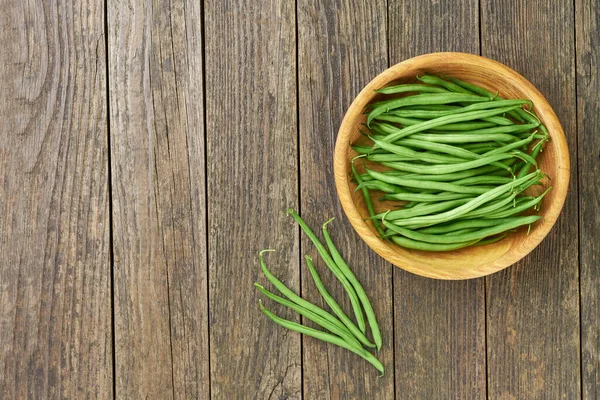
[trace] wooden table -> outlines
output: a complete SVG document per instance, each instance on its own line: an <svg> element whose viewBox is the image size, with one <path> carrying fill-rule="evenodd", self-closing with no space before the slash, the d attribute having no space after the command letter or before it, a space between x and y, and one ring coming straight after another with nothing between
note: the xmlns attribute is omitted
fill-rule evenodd
<svg viewBox="0 0 600 400"><path fill-rule="evenodd" d="M599 243L600 169L600 13L597 1L420 0L320 1L152 1L134 0L36 1L6 0L0 18L0 398L185 398L498 399L600 399L600 247ZM388 66L415 55L435 51L460 51L484 55L509 65L531 80L546 95L562 122L571 151L571 186L563 214L547 239L528 258L501 272L481 279L453 282L424 279L389 265L367 248L351 228L338 205L332 177L332 153L338 127L351 100L368 81ZM335 215L332 234L373 300L385 340L380 356L387 369L384 378L354 354L281 329L259 312L253 281L266 282L259 272L257 251L266 247L279 250L267 257L272 270L293 289L321 304L301 257L316 252L285 212L286 207L298 208L312 227ZM323 273L336 298L343 290ZM271 305L280 315L296 319L292 313Z"/></svg>

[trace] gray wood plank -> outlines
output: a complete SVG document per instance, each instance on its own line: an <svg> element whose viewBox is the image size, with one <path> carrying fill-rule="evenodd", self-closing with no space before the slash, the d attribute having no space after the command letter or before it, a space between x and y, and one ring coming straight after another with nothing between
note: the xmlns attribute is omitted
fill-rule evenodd
<svg viewBox="0 0 600 400"><path fill-rule="evenodd" d="M600 206L600 184L598 178L600 174L600 167L598 163L600 144L598 129L600 125L600 78L598 72L600 68L600 10L597 6L597 2L590 0L578 0L575 4L576 27L577 103L578 158L579 178L580 269L581 295L581 320L582 388L583 400L600 399L600 262L600 250L597 235L600 230L600 217L598 213Z"/></svg>
<svg viewBox="0 0 600 400"><path fill-rule="evenodd" d="M517 264L487 278L488 380L490 398L531 398L574 399L580 397L578 235L577 150L575 117L574 19L572 2L521 1L517 2L483 0L482 5L482 54L514 68L526 77L546 96L560 119L567 137L571 155L571 183L566 203L559 220L549 235L534 252Z"/></svg>
<svg viewBox="0 0 600 400"><path fill-rule="evenodd" d="M347 108L363 86L387 67L386 14L386 1L359 2L343 1L334 3L302 0L298 2L298 46L301 212L307 222L320 237L321 224L332 216L337 219L328 226L333 239L371 298L382 332L384 343L378 356L386 368L385 376L379 380L377 370L357 356L343 349L310 339L303 340L304 397L309 398L369 398L386 399L394 397L393 316L391 266L369 249L351 227L340 206L336 193L333 175L333 151L338 129ZM349 316L353 315L346 293L318 256L312 243L302 234L301 247L302 253L311 255L333 297L338 299ZM307 268L302 265L302 289L304 297L325 307Z"/></svg>
<svg viewBox="0 0 600 400"><path fill-rule="evenodd" d="M205 181L205 163L203 113L202 21L200 4L194 1L174 2L156 0L152 2L138 0L130 2L108 2L110 110L114 238L114 272L116 333L116 398L200 398L209 391Z"/></svg>
<svg viewBox="0 0 600 400"><path fill-rule="evenodd" d="M108 171L104 2L95 0L84 1L28 2L11 0L3 2L0 17L0 214L0 399L43 398L112 398L112 351Z"/></svg>
<svg viewBox="0 0 600 400"><path fill-rule="evenodd" d="M483 279L463 281L440 281L419 277L396 268L394 272L395 339L396 377L396 397L400 399L424 398L431 399L473 399L486 397L485 346L485 292ZM479 23L478 2L473 0L457 0L441 2L404 1L389 1L389 37L390 65L419 54L439 51L458 51L479 54Z"/></svg>
<svg viewBox="0 0 600 400"><path fill-rule="evenodd" d="M253 286L255 280L270 288L260 271L257 254L260 249L271 248L278 250L265 256L267 263L274 274L293 290L299 293L298 247L298 229L291 218L285 216L285 210L298 204L295 11L293 2L283 0L260 2L210 0L205 2L206 40L206 108L208 171L209 251L211 397L217 399L242 398L301 398L301 336L276 325L260 312L258 302L259 296ZM295 314L263 298L266 307L284 318L298 320Z"/></svg>

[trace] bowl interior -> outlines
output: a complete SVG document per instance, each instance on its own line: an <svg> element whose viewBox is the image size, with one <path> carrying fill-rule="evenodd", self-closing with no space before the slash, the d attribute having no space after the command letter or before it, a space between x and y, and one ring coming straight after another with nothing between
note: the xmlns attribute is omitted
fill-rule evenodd
<svg viewBox="0 0 600 400"><path fill-rule="evenodd" d="M416 274L441 279L465 279L487 275L513 264L533 250L547 234L557 219L565 200L569 177L569 156L563 130L554 112L546 100L533 85L520 75L506 66L482 57L460 53L435 53L409 59L385 71L368 84L351 105L341 125L337 140L334 161L336 185L341 203L353 227L371 248L393 264ZM362 114L365 105L379 97L373 90L395 83L406 83L415 81L415 77L426 73L452 76L483 87L508 99L513 98L532 99L537 114L549 131L550 140L538 158L539 168L550 177L543 181L544 189L551 185L552 189L543 200L540 213L544 218L533 225L529 233L523 227L497 243L438 253L406 249L378 238L377 233L372 223L364 221L368 214L361 191L354 193L355 185L351 180L350 160L357 155L348 144L365 141L359 130L360 125L366 121L366 116ZM374 200L375 209L385 209ZM362 162L355 164L360 173Z"/></svg>

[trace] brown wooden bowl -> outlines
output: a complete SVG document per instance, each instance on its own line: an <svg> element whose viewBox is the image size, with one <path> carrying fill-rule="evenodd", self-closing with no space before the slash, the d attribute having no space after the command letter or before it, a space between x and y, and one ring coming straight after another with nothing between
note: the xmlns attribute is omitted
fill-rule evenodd
<svg viewBox="0 0 600 400"><path fill-rule="evenodd" d="M468 54L447 52L427 54L406 60L386 70L370 82L353 101L342 122L337 139L334 155L334 172L337 191L342 206L353 227L367 244L380 255L393 264L415 274L438 279L466 279L484 276L506 268L526 256L544 239L556 221L565 201L570 175L568 146L560 122L546 99L528 80L507 66L483 57ZM414 82L416 77L426 73L452 76L483 87L508 99L519 98L532 100L537 114L549 131L550 140L538 158L539 168L551 178L543 182L545 187L554 187L543 200L540 213L544 218L534 224L529 233L523 228L496 243L482 246L475 246L447 252L430 252L406 249L381 239L371 222L365 221L368 215L361 191L354 192L356 185L351 180L350 162L357 154L350 148L351 143L360 142L359 126L367 120L363 112L366 105L380 96L374 90L395 83ZM360 168L361 163L356 163L356 167Z"/></svg>

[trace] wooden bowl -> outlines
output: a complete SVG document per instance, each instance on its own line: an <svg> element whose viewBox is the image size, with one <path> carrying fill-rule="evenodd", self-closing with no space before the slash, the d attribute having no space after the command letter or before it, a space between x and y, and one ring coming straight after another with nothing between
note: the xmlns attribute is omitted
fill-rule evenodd
<svg viewBox="0 0 600 400"><path fill-rule="evenodd" d="M353 227L365 242L382 257L397 266L415 274L438 279L466 279L484 276L506 268L526 256L544 239L556 221L565 201L570 175L568 146L560 122L546 99L529 81L513 70L495 61L475 55L448 52L428 54L409 59L386 70L370 82L355 99L348 110L339 129L334 155L334 172L337 191L342 206ZM367 120L363 114L364 106L381 96L373 91L393 83L415 82L415 77L427 73L452 76L483 87L508 99L519 98L532 100L537 114L549 131L550 139L538 159L539 167L551 178L543 182L546 187L551 184L553 188L543 200L540 213L544 217L533 225L529 234L522 228L497 243L481 246L476 246L448 252L429 252L406 249L378 238L377 232L371 222L365 221L368 216L361 191L353 192L356 186L351 180L350 161L356 154L349 145L360 140L359 125ZM361 163L355 163L358 169Z"/></svg>

